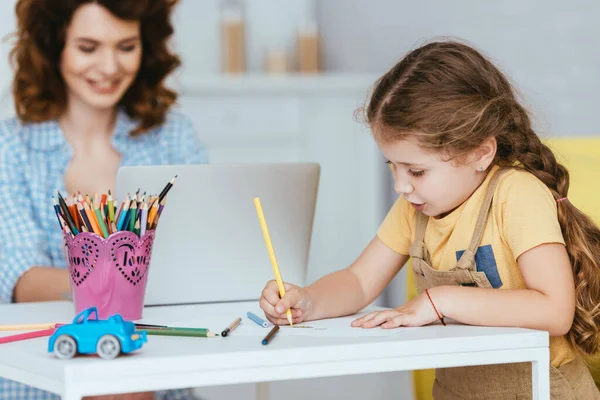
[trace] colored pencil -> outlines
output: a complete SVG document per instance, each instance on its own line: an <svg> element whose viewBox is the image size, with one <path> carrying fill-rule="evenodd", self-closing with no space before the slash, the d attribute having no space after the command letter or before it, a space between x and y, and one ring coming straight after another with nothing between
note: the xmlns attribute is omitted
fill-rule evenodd
<svg viewBox="0 0 600 400"><path fill-rule="evenodd" d="M84 211L85 211L92 226L92 231L98 235L102 237L102 233L99 225L95 215L94 213L87 202L84 202Z"/></svg>
<svg viewBox="0 0 600 400"><path fill-rule="evenodd" d="M279 325L274 325L274 326L270 331L265 337L262 341L263 346L264 345L267 345L272 339L279 330Z"/></svg>
<svg viewBox="0 0 600 400"><path fill-rule="evenodd" d="M140 237L144 236L148 230L155 229L166 204L166 195L175 182L177 174L165 187L159 196L147 194L139 189L132 195L128 194L123 202L119 203L110 190L105 194L83 195L80 191L67 197L68 203L58 190L56 199L53 195L53 207L60 227L73 237L81 232L92 232L102 237L106 238L119 231L129 231Z"/></svg>
<svg viewBox="0 0 600 400"><path fill-rule="evenodd" d="M61 213L59 206L57 203L56 199L53 195L52 200L53 198L53 205L55 212L56 215L60 225L61 222L59 217Z"/></svg>
<svg viewBox="0 0 600 400"><path fill-rule="evenodd" d="M167 184L163 190L159 195L158 200L157 202L160 203L167 194L174 184L176 179L177 179L178 175L175 175Z"/></svg>
<svg viewBox="0 0 600 400"><path fill-rule="evenodd" d="M107 228L100 210L100 206L95 200L94 202L94 210L97 220L99 226L102 234L102 237L107 238L109 236Z"/></svg>
<svg viewBox="0 0 600 400"><path fill-rule="evenodd" d="M55 332L55 328L49 328L42 330L34 331L13 335L2 337L0 337L0 344L8 343L18 341L35 338L47 336L51 336Z"/></svg>
<svg viewBox="0 0 600 400"><path fill-rule="evenodd" d="M128 226L127 227L126 225L124 230L127 230L133 232L134 230L135 224L137 217L137 200L135 199L131 201L134 205L134 209L130 207L129 214Z"/></svg>
<svg viewBox="0 0 600 400"><path fill-rule="evenodd" d="M110 190L108 190L108 208L109 222L113 222L114 220L114 205L112 195Z"/></svg>
<svg viewBox="0 0 600 400"><path fill-rule="evenodd" d="M55 328L57 327L57 323L35 323L31 324L10 324L0 325L0 331L11 331L32 330L41 330Z"/></svg>
<svg viewBox="0 0 600 400"><path fill-rule="evenodd" d="M140 236L142 236L145 234L146 230L148 214L148 202L146 201L143 205L142 209L140 231Z"/></svg>
<svg viewBox="0 0 600 400"><path fill-rule="evenodd" d="M164 329L144 329L147 333L147 335L166 336L171 336L194 337L213 337L217 336L216 334L207 329L200 329L196 330L186 329L172 329L166 328Z"/></svg>
<svg viewBox="0 0 600 400"><path fill-rule="evenodd" d="M285 289L275 254L273 246L264 214L260 200L257 196L254 200L256 210L263 235L275 277L281 299L286 294ZM287 319L290 325L293 326L293 320L290 308L286 312Z"/></svg>
<svg viewBox="0 0 600 400"><path fill-rule="evenodd" d="M126 199L121 210L117 224L117 230L122 230L124 220L128 212L129 208L129 203L128 199Z"/></svg>
<svg viewBox="0 0 600 400"><path fill-rule="evenodd" d="M159 203L155 201L152 207L149 211L148 222L147 221L148 227L148 229L152 229L153 223L159 208Z"/></svg>
<svg viewBox="0 0 600 400"><path fill-rule="evenodd" d="M92 232L93 232L93 227L81 203L78 203L77 206L78 211L83 222L83 224L87 229L87 231Z"/></svg>
<svg viewBox="0 0 600 400"><path fill-rule="evenodd" d="M74 221L73 220L67 205L64 199L60 193L60 191L57 191L58 195L58 198L59 206L62 212L63 216L63 217L67 223L68 228L72 231L73 234L78 234L79 232L75 225L76 225Z"/></svg>
<svg viewBox="0 0 600 400"><path fill-rule="evenodd" d="M138 328L143 328L141 329L150 328L168 328L168 326L164 325L147 324L141 323L135 323L135 326Z"/></svg>
<svg viewBox="0 0 600 400"><path fill-rule="evenodd" d="M166 196L160 203L157 214L154 219L152 229L156 229L157 227L158 221L166 204Z"/></svg>

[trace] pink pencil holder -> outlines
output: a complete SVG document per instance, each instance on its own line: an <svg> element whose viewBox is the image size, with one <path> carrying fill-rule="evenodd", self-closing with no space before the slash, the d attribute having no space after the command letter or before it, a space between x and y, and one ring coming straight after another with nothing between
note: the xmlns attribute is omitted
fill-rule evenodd
<svg viewBox="0 0 600 400"><path fill-rule="evenodd" d="M142 317L145 293L155 233L154 230L149 230L140 238L132 232L126 231L116 232L105 239L94 233L88 232L81 232L73 238L66 234L64 235L69 265L69 271L74 305L76 313L93 306L97 307L100 319L105 319L114 314L118 313L126 320L136 320Z"/></svg>

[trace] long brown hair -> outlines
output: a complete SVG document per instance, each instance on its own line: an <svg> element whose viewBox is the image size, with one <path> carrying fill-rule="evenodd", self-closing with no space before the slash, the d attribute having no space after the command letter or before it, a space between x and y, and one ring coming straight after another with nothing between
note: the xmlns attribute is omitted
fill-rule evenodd
<svg viewBox="0 0 600 400"><path fill-rule="evenodd" d="M445 154L451 158L463 156L476 149L486 139L492 136L497 140L497 153L493 163L502 167L522 168L534 175L546 185L557 200L568 197L569 174L566 168L558 163L553 153L540 139L534 131L528 114L519 101L507 78L484 55L467 45L453 41L432 42L410 52L377 82L365 111L369 125L386 128L373 130L380 140L403 140L410 136L416 137L422 147ZM576 306L574 322L566 337L578 351L588 355L596 353L600 343L600 231L593 221L568 201L559 201L558 206L558 218L572 267L576 288Z"/></svg>
<svg viewBox="0 0 600 400"><path fill-rule="evenodd" d="M164 86L164 78L180 65L180 59L167 48L167 41L173 33L170 15L177 0L19 0L16 5L17 29L15 34L16 42L10 54L11 62L16 69L12 89L17 117L26 122L41 122L57 118L64 113L67 106L67 94L65 84L59 70L60 59L65 43L66 30L76 9L87 3L96 3L104 7L117 17L124 20L140 21L142 49L142 57L140 69L134 81L124 95L119 104L132 119L139 119L139 124L131 134L137 134L148 130L164 122L167 111L177 98L177 94Z"/></svg>

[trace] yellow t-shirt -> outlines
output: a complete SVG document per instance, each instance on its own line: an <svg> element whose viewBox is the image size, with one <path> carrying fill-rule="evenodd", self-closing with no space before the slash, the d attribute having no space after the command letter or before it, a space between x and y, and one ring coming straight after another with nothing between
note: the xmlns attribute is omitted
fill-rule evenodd
<svg viewBox="0 0 600 400"><path fill-rule="evenodd" d="M499 289L521 289L526 287L516 260L523 252L545 243L565 243L557 217L557 204L547 186L531 174L523 170L512 169L501 177L496 188L490 214L479 246L475 258L477 270L485 273L492 286ZM463 251L467 249L473 234L478 216L491 176L499 169L494 166L483 183L470 198L455 210L442 218L429 218L424 240L431 257L432 267L438 270L449 270L453 268ZM415 238L415 217L416 211L403 197L399 197L391 209L378 231L378 237L391 249L400 254L408 254L409 246ZM550 357L552 366L559 366L574 359L574 351L564 336L550 338Z"/></svg>

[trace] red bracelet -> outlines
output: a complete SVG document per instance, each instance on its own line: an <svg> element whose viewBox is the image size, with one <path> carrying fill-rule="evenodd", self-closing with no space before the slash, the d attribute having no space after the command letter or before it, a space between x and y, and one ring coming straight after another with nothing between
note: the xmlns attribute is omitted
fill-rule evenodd
<svg viewBox="0 0 600 400"><path fill-rule="evenodd" d="M444 319L440 314L434 304L428 292L428 289L425 289L425 292L430 301L432 306L441 322L445 327L446 325L446 323L444 321Z"/></svg>

